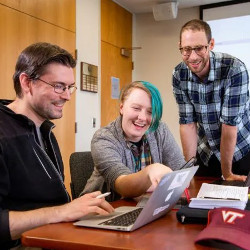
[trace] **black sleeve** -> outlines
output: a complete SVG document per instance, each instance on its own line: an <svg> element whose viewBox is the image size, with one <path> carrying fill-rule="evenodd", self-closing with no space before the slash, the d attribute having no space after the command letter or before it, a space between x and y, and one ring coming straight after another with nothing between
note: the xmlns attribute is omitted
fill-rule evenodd
<svg viewBox="0 0 250 250"><path fill-rule="evenodd" d="M0 143L0 244L1 246L3 242L10 241L11 239L9 227L9 211L3 208L4 196L6 196L8 192L9 181L8 173L4 159L3 154L2 146Z"/></svg>
<svg viewBox="0 0 250 250"><path fill-rule="evenodd" d="M2 243L7 243L5 242L11 241L11 239L9 227L9 211L7 210L2 210L0 207L0 245L2 245Z"/></svg>

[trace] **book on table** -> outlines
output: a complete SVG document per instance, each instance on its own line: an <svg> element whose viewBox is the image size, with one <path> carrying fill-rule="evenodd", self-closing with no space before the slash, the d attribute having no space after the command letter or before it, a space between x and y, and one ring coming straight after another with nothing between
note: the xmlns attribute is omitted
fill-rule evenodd
<svg viewBox="0 0 250 250"><path fill-rule="evenodd" d="M193 208L214 209L212 208L223 207L229 207L241 209L245 209L248 199L248 187L244 187L230 186L203 183L198 193L196 198L192 198L189 207Z"/></svg>

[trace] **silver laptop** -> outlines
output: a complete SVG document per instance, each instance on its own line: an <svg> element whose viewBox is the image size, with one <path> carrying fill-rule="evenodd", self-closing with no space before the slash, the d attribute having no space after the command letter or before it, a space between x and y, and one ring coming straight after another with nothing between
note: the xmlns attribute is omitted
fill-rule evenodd
<svg viewBox="0 0 250 250"><path fill-rule="evenodd" d="M189 184L194 175L198 168L198 166L194 166L192 167L186 168L166 174L161 180L157 187L148 200L144 207L133 207L127 206L116 208L114 213L107 216L95 215L88 215L82 218L78 221L73 224L79 226L99 228L112 230L125 231L133 231L161 217L171 210L177 202L181 196L185 189Z"/></svg>

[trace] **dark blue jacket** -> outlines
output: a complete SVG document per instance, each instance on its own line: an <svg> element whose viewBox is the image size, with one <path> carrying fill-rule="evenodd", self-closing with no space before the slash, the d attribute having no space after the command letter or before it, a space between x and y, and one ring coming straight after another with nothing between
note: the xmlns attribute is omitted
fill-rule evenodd
<svg viewBox="0 0 250 250"><path fill-rule="evenodd" d="M57 205L67 203L70 199L64 185L63 162L57 141L52 131L54 125L51 121L46 121L41 125L40 129L45 145L45 150L40 146L34 122L29 119L25 116L16 113L4 106L11 102L9 101L0 100L0 243L1 249L7 248L12 245L9 228L9 211L24 211L44 207Z"/></svg>

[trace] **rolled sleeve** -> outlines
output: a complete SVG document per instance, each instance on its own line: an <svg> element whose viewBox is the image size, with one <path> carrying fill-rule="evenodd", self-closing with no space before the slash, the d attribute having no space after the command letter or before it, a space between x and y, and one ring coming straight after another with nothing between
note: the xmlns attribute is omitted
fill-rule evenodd
<svg viewBox="0 0 250 250"><path fill-rule="evenodd" d="M245 67L243 66L237 68L238 70L237 72L233 72L233 73L232 77L228 79L228 83L226 84L226 88L224 96L224 101L222 107L222 111L220 121L225 124L233 126L237 126L241 121L243 115L244 115L245 111L249 109L249 78L248 73Z"/></svg>

